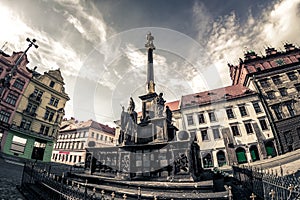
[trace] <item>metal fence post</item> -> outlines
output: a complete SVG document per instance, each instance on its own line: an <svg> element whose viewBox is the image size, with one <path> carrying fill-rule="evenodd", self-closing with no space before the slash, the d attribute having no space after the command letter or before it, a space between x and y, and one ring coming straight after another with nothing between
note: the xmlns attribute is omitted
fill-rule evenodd
<svg viewBox="0 0 300 200"><path fill-rule="evenodd" d="M88 199L87 198L87 184L88 180L86 179L84 186L85 186L84 191L84 200Z"/></svg>
<svg viewBox="0 0 300 200"><path fill-rule="evenodd" d="M115 196L115 193L113 191L111 195L111 200L114 200Z"/></svg>
<svg viewBox="0 0 300 200"><path fill-rule="evenodd" d="M250 197L252 200L255 200L256 196L257 197L253 192Z"/></svg>
<svg viewBox="0 0 300 200"><path fill-rule="evenodd" d="M137 194L137 199L140 200L141 200L141 189L142 188L138 187Z"/></svg>
<svg viewBox="0 0 300 200"><path fill-rule="evenodd" d="M105 200L104 194L105 194L104 190L102 190L101 193L101 200Z"/></svg>
<svg viewBox="0 0 300 200"><path fill-rule="evenodd" d="M275 195L276 193L272 188L269 194L271 196L271 200L274 200L275 199Z"/></svg>

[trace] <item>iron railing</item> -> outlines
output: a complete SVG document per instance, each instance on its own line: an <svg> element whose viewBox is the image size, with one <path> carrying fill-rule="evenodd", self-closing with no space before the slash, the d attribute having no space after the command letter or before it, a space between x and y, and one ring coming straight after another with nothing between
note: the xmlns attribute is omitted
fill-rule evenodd
<svg viewBox="0 0 300 200"><path fill-rule="evenodd" d="M300 200L300 181L297 177L293 176L283 176L278 174L277 171L269 170L265 170L258 168L253 168L244 166L240 167L236 166L233 166L233 173L235 178L240 182L242 186L249 195L253 193L257 199L272 200L277 200L281 199L286 200Z"/></svg>

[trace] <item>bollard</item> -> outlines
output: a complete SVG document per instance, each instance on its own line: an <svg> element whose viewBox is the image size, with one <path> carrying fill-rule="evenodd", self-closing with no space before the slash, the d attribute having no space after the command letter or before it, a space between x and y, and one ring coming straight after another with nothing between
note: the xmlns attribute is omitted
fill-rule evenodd
<svg viewBox="0 0 300 200"><path fill-rule="evenodd" d="M127 199L127 195L125 193L123 196L123 200L126 200Z"/></svg>
<svg viewBox="0 0 300 200"><path fill-rule="evenodd" d="M154 200L158 200L156 196L154 196Z"/></svg>
<svg viewBox="0 0 300 200"><path fill-rule="evenodd" d="M224 185L225 188L228 192L228 199L231 200L233 199L232 191L230 190L232 190L231 186Z"/></svg>
<svg viewBox="0 0 300 200"><path fill-rule="evenodd" d="M137 194L137 199L140 200L141 200L141 189L142 188L138 187Z"/></svg>
<svg viewBox="0 0 300 200"><path fill-rule="evenodd" d="M64 175L64 171L62 174L61 183L63 183Z"/></svg>
<svg viewBox="0 0 300 200"><path fill-rule="evenodd" d="M256 196L257 197L253 192L250 197L252 200L255 200Z"/></svg>

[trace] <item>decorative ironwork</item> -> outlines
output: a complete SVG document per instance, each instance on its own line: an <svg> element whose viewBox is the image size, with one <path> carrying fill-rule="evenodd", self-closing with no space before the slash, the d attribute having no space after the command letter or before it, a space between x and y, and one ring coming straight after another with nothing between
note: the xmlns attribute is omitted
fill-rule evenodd
<svg viewBox="0 0 300 200"><path fill-rule="evenodd" d="M250 195L251 193L259 199L285 199L289 200L298 199L300 196L300 190L299 186L300 184L300 180L293 176L279 176L277 171L272 170L263 170L258 168L244 167L246 166L241 167L233 166L234 176L236 179L240 181L243 186L247 191ZM279 174L283 174L282 170Z"/></svg>

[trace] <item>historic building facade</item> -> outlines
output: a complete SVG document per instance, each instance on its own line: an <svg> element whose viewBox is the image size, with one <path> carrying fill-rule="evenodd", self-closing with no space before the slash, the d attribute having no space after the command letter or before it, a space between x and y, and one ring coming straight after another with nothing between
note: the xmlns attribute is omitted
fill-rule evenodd
<svg viewBox="0 0 300 200"><path fill-rule="evenodd" d="M300 49L292 44L284 44L285 51L277 51L276 49L268 47L265 56L259 56L253 51L246 52L244 60L240 59L239 65L235 66L229 64L230 71L230 75L234 85L238 84L242 84L245 86L257 91L265 108L271 124L277 144L279 155L300 148L300 103L299 99L300 85L300 79L299 75L300 71Z"/></svg>
<svg viewBox="0 0 300 200"><path fill-rule="evenodd" d="M69 99L68 95L65 92L63 78L59 69L57 70L50 70L42 75L34 71L32 72L33 76L25 90L22 96L16 112L5 143L4 153L20 156L21 158L34 159L49 162L51 158L53 146L56 139L60 124L64 115L64 108L66 103Z"/></svg>
<svg viewBox="0 0 300 200"><path fill-rule="evenodd" d="M14 53L10 56L4 53L5 52L0 52L0 113L0 144L1 144L0 148L1 152L5 152L9 151L11 147L6 145L6 141L8 137L8 133L13 121L16 111L21 99L24 92L32 76L31 72L26 66L28 62L26 55L23 55L23 52Z"/></svg>
<svg viewBox="0 0 300 200"><path fill-rule="evenodd" d="M115 129L92 120L90 120L83 122L79 122L72 118L72 119L63 121L61 129L59 131L58 137L52 153L51 161L72 165L79 162L84 162L86 158L86 148L91 147L107 147L116 145L115 134Z"/></svg>
<svg viewBox="0 0 300 200"><path fill-rule="evenodd" d="M181 110L184 129L189 131L195 138L195 142L199 143L203 168L220 167L237 163L243 163L252 162L270 157L276 155L276 151L274 143L273 136L269 121L257 93L241 85L236 85L208 91L182 96L180 110Z"/></svg>

